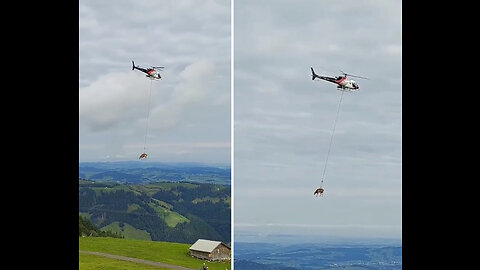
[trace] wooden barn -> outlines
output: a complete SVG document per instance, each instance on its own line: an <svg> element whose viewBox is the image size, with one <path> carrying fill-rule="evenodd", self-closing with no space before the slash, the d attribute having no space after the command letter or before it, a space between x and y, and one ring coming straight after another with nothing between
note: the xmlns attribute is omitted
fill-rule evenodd
<svg viewBox="0 0 480 270"><path fill-rule="evenodd" d="M231 256L231 248L222 242L202 239L198 239L190 248L190 255L197 258L211 261L226 260L230 260Z"/></svg>

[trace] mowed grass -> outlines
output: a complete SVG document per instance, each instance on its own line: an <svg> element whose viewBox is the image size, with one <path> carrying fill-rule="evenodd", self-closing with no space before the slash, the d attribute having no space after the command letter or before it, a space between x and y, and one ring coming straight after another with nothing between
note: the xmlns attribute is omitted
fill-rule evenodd
<svg viewBox="0 0 480 270"><path fill-rule="evenodd" d="M123 228L121 228L119 222L114 222L100 229L104 231L105 231L109 230L113 232L118 233L124 236L124 238L129 239L151 240L151 236L150 235L147 231L143 230L139 230L130 225L126 223L125 222Z"/></svg>
<svg viewBox="0 0 480 270"><path fill-rule="evenodd" d="M190 222L190 220L176 212L169 210L173 208L172 206L166 207L162 204L163 202L156 200L147 204L154 209L159 216L163 217L168 226L173 228L174 227L179 223L188 222Z"/></svg>
<svg viewBox="0 0 480 270"><path fill-rule="evenodd" d="M170 268L166 268L162 267L136 263L122 260L113 259L105 257L94 255L89 254L85 254L79 253L79 270L95 270L99 269L106 270L116 270L120 269L139 270L171 270Z"/></svg>
<svg viewBox="0 0 480 270"><path fill-rule="evenodd" d="M190 220L179 214L175 212L170 211L166 217L165 216L165 221L169 227L175 227L178 223L189 222L190 222Z"/></svg>
<svg viewBox="0 0 480 270"><path fill-rule="evenodd" d="M208 197L201 198L197 198L192 201L193 205L194 204L205 202L217 203L220 202L220 198L216 197L212 197L206 196Z"/></svg>
<svg viewBox="0 0 480 270"><path fill-rule="evenodd" d="M189 250L191 244L138 240L103 237L79 237L79 250L94 251L117 255L153 261L182 266L199 270L205 261L210 270L220 270L231 269L230 261L224 262L209 262L191 257ZM85 263L80 255L80 264ZM117 268L100 268L103 269L119 269ZM142 268L146 269L150 268Z"/></svg>
<svg viewBox="0 0 480 270"><path fill-rule="evenodd" d="M97 196L101 195L101 193L107 193L121 191L125 191L127 192L132 191L138 195L139 195L138 191L133 190L129 187L126 185L117 185L119 186L109 187L93 187L90 189L94 190Z"/></svg>
<svg viewBox="0 0 480 270"><path fill-rule="evenodd" d="M173 188L179 187L179 186L191 189L196 188L200 185L196 184L188 183L165 182L164 182L159 183L147 184L136 186L134 186L134 189L137 189L143 192L145 192L150 196L151 196L155 193L161 190L170 190Z"/></svg>

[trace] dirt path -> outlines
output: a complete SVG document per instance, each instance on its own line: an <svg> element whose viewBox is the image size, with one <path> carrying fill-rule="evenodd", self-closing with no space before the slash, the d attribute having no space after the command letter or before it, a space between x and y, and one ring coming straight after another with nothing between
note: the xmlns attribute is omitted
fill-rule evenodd
<svg viewBox="0 0 480 270"><path fill-rule="evenodd" d="M85 251L79 250L79 253L89 254L106 257L115 259L128 261L138 263L151 265L156 266L164 267L176 270L198 270L196 269L189 268L158 262L134 258L122 256L110 254L98 252L89 251Z"/></svg>

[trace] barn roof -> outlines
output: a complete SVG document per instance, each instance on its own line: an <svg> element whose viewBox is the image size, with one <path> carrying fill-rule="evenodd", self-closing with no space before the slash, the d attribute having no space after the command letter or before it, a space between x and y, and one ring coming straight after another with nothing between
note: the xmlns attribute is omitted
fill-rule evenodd
<svg viewBox="0 0 480 270"><path fill-rule="evenodd" d="M198 239L189 249L192 250L206 252L211 252L217 247L221 244L222 244L230 248L230 247L219 241L214 241L202 239Z"/></svg>

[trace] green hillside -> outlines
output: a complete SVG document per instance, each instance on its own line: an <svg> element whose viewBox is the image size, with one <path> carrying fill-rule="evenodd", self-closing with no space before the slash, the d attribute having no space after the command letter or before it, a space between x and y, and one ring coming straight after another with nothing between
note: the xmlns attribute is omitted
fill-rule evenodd
<svg viewBox="0 0 480 270"><path fill-rule="evenodd" d="M231 205L230 187L216 184L164 182L141 184L125 184L108 181L94 181L79 179L79 215L89 219L94 225L103 230L110 230L117 233L121 233L125 238L184 243L192 243L200 238L221 241L225 243L231 242Z"/></svg>
<svg viewBox="0 0 480 270"><path fill-rule="evenodd" d="M79 215L79 236L83 236L104 237L108 237L123 238L122 233L120 232L114 232L108 228L103 230L99 228L92 223L90 221L88 217L85 217L81 215Z"/></svg>
<svg viewBox="0 0 480 270"><path fill-rule="evenodd" d="M103 237L79 237L79 251L92 251L135 258L152 261L159 262L186 267L199 270L205 261L210 270L220 270L231 269L231 262L209 262L191 257L189 253L190 244L166 242L127 239ZM99 269L101 263L101 269L164 269L162 268L153 268L147 265L144 266L137 263L128 262L114 259L106 258L95 255L85 254L79 253L79 264L81 270L92 269Z"/></svg>
<svg viewBox="0 0 480 270"><path fill-rule="evenodd" d="M128 224L124 223L116 222L114 222L100 229L103 231L110 231L117 234L122 236L127 239L152 240L151 239L150 234L144 230L139 230Z"/></svg>

